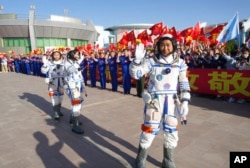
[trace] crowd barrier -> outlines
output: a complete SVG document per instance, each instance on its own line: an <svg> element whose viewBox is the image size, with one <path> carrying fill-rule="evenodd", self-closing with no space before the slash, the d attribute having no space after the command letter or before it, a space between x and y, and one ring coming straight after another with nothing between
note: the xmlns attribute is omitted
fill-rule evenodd
<svg viewBox="0 0 250 168"><path fill-rule="evenodd" d="M213 95L218 95L230 97L241 98L245 98L249 99L250 97L250 71L248 70L228 70L206 69L189 69L188 72L188 76L192 93L208 94ZM121 66L118 66L118 82L122 84L122 77ZM108 66L106 70L107 82L110 82L110 76ZM131 79L131 82L135 87L136 81L135 79ZM98 70L97 72L97 80L99 80Z"/></svg>

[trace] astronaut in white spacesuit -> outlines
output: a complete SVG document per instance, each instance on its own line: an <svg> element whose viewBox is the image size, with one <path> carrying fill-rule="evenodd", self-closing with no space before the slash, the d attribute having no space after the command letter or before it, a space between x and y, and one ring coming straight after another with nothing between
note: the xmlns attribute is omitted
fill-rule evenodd
<svg viewBox="0 0 250 168"><path fill-rule="evenodd" d="M43 65L41 68L41 72L46 75L45 81L48 85L49 97L50 95L52 105L53 107L54 114L54 118L57 122L60 118L60 116L63 116L63 113L61 111L61 107L63 99L64 93L64 83L65 85L64 76L65 78L64 64L61 52L59 51L53 51L51 54L51 58L49 59L46 58L46 56L43 56L42 61L43 61Z"/></svg>
<svg viewBox="0 0 250 168"><path fill-rule="evenodd" d="M138 153L136 159L136 168L145 168L148 151L155 137L161 128L164 132L164 157L162 163L162 168L175 168L174 155L174 150L177 146L178 139L178 117L179 117L183 125L187 124L188 104L191 99L189 82L187 76L187 66L184 60L180 58L176 51L177 51L177 42L169 33L160 37L156 43L155 54L153 57L149 57L145 56L144 44L136 45L135 58L130 65L130 73L133 78L138 79L146 74L149 78L147 91L142 94L143 99L145 103L144 114L144 122L141 126L142 131L139 142Z"/></svg>
<svg viewBox="0 0 250 168"><path fill-rule="evenodd" d="M84 58L80 51L76 50L72 50L67 53L67 54L65 62L65 69L67 76L66 74L65 81L66 82L65 89L66 93L70 99L71 103L71 109L72 113L71 114L70 120L73 124L72 131L78 134L83 134L84 132L82 128L80 126L81 124L79 120L80 113L83 101L84 100L82 95L85 91L85 96L87 96L85 87L84 82L83 76L82 76L80 64Z"/></svg>

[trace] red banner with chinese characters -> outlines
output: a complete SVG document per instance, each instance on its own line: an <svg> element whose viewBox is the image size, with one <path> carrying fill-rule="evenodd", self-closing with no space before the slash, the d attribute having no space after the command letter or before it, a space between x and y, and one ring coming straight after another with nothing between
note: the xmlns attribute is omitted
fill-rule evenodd
<svg viewBox="0 0 250 168"><path fill-rule="evenodd" d="M217 95L226 96L231 96L237 98L250 98L250 71L248 70L219 70L213 69L215 70L209 69L189 69L188 75L190 83L191 91L194 93L200 93Z"/></svg>
<svg viewBox="0 0 250 168"><path fill-rule="evenodd" d="M232 97L239 98L245 98L249 99L250 97L250 71L248 70L226 70L206 69L189 69L188 71L188 75L190 84L191 92L196 93L206 94L217 95ZM118 81L121 85L122 81L122 76L121 67L119 64L118 69ZM107 79L108 83L110 81L110 77L108 67L107 69ZM134 87L136 83L136 80L131 78L131 82ZM99 77L96 78L99 79ZM146 82L145 85L146 87Z"/></svg>

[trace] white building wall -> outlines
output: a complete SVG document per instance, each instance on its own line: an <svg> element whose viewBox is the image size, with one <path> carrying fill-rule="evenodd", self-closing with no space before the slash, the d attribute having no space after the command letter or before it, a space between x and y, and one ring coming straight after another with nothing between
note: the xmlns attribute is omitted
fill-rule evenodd
<svg viewBox="0 0 250 168"><path fill-rule="evenodd" d="M99 44L99 48L104 48L105 46L105 45L109 44L109 38L111 35L109 31L105 31L104 28L105 27L99 26L95 26L96 29L99 34L98 41L97 39L96 44Z"/></svg>

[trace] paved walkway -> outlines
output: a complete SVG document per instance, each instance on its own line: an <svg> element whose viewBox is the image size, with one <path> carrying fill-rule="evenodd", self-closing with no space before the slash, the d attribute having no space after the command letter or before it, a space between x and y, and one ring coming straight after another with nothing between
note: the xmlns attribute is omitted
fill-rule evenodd
<svg viewBox="0 0 250 168"><path fill-rule="evenodd" d="M71 128L68 122L69 118L69 110L70 104L67 97L64 98L63 107L62 111L65 115L59 123L54 122L52 118L52 109L48 95L47 88L43 78L39 77L13 73L0 73L0 167L3 168L132 168L138 145L138 140L142 118L143 103L141 99L135 96L135 88L132 89L131 95L123 95L121 86L118 92L87 87L88 96L85 100L81 118L85 132L85 135L77 135L71 132ZM229 168L229 151L250 151L250 103L240 104L224 102L202 97L192 97L190 108L189 122L187 126L180 126L180 138L179 145L175 153L176 164L178 168ZM159 134L155 140L149 152L147 167L152 168L160 167L162 156L162 134Z"/></svg>

